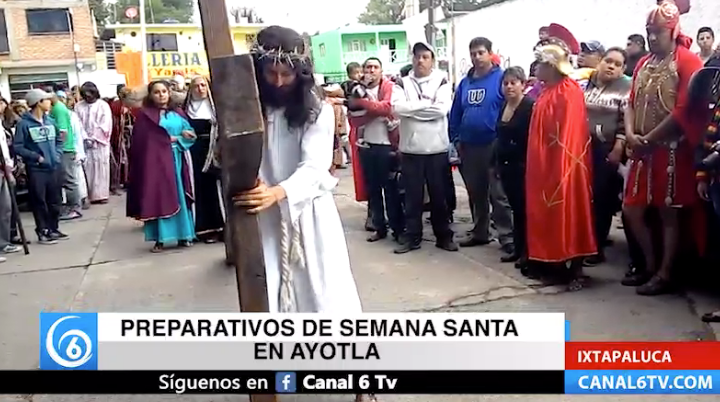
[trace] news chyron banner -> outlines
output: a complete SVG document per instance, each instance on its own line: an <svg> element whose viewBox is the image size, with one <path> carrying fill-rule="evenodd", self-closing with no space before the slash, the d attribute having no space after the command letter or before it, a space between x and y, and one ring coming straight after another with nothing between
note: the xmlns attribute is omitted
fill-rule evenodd
<svg viewBox="0 0 720 402"><path fill-rule="evenodd" d="M720 342L572 342L571 326L562 313L431 313L363 314L339 317L320 314L190 313L40 313L40 371L1 371L0 393L21 394L267 394L271 393L324 394L667 394L720 394Z"/></svg>
<svg viewBox="0 0 720 402"><path fill-rule="evenodd" d="M385 314L363 313L357 315L225 313L40 313L40 371L30 374L3 375L3 383L18 393L124 394L181 393L296 393L503 394L561 394L564 390L566 320L563 313L401 313Z"/></svg>
<svg viewBox="0 0 720 402"><path fill-rule="evenodd" d="M720 342L568 342L566 346L565 385L566 394L720 394Z"/></svg>

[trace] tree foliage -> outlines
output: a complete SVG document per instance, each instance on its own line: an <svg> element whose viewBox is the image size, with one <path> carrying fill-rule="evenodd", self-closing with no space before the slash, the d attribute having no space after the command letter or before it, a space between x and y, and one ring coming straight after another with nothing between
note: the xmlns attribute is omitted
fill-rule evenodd
<svg viewBox="0 0 720 402"><path fill-rule="evenodd" d="M365 11L360 15L358 20L360 23L372 25L391 24L400 24L403 18L403 12L405 4L405 0L370 0L367 5Z"/></svg>
<svg viewBox="0 0 720 402"><path fill-rule="evenodd" d="M194 11L194 0L146 0L145 5L145 17L147 23L161 23L165 21L176 21L182 23L186 23L191 22ZM114 22L123 23L139 23L139 16L131 20L124 15L127 8L132 7L139 8L139 0L118 0L114 6L116 13Z"/></svg>
<svg viewBox="0 0 720 402"><path fill-rule="evenodd" d="M110 16L110 10L107 4L102 0L89 0L89 7L91 11L92 11L98 27L100 30L107 23Z"/></svg>
<svg viewBox="0 0 720 402"><path fill-rule="evenodd" d="M441 6L445 12L455 11L456 12L468 12L473 11L479 8L482 4L492 0L435 0L436 6ZM427 2L423 0L420 4L420 12L424 11L427 7Z"/></svg>
<svg viewBox="0 0 720 402"><path fill-rule="evenodd" d="M238 24L242 23L246 18L248 23L262 23L265 21L257 13L255 9L250 7L234 7L229 10L231 16L234 23Z"/></svg>
<svg viewBox="0 0 720 402"><path fill-rule="evenodd" d="M398 24L402 22L405 4L405 0L370 0L366 7L366 10L360 15L359 20L360 23L372 25L387 24ZM479 8L485 0L433 0L436 6L442 6L443 10L447 12L452 11L462 11L466 12L473 11ZM428 1L421 0L419 10L421 12L427 9Z"/></svg>

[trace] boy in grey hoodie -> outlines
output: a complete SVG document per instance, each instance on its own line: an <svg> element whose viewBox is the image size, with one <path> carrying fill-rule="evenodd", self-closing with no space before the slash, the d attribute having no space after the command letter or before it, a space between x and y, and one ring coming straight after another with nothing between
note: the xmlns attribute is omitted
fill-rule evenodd
<svg viewBox="0 0 720 402"><path fill-rule="evenodd" d="M39 89L33 89L27 93L25 98L31 110L23 115L17 124L13 146L16 154L23 158L27 169L28 181L29 199L36 225L36 232L40 244L54 244L59 240L67 240L68 236L59 231L59 221L61 198L61 181L62 177L61 160L62 145L64 140L57 131L53 120L48 114L52 106L52 94Z"/></svg>

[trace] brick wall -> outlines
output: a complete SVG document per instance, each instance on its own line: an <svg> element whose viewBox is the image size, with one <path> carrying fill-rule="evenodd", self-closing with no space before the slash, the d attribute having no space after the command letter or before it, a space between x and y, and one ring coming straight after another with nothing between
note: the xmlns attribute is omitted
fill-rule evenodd
<svg viewBox="0 0 720 402"><path fill-rule="evenodd" d="M28 35L27 20L24 8L13 8L5 9L8 26L8 34L13 36L11 48L12 58L17 61L38 60L63 60L74 59L74 49L70 34L60 34ZM81 49L78 55L79 59L95 58L94 34L91 15L87 4L83 6L71 7L75 39ZM48 4L37 8L52 8Z"/></svg>

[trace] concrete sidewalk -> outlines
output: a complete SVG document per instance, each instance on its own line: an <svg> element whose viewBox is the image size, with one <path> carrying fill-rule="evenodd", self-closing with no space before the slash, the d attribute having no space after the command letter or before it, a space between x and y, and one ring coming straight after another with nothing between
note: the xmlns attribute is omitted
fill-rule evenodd
<svg viewBox="0 0 720 402"><path fill-rule="evenodd" d="M428 241L420 251L399 256L392 254L392 242L367 243L364 228L365 206L354 201L349 171L341 171L343 178L336 192L336 200L343 220L354 271L365 309L369 311L564 311L572 322L572 337L584 340L714 340L712 329L699 321L696 311L703 312L719 307L712 297L702 301L682 295L647 298L636 296L634 290L618 285L623 271L620 259L588 271L595 279L592 287L577 293L566 293L564 289L544 286L524 278L511 265L499 263L500 252L497 244L449 253L436 248ZM36 369L38 361L38 312L42 310L105 311L238 311L234 271L223 265L223 245L200 245L184 250L170 250L162 254L149 254L150 244L144 243L141 225L125 218L123 198L117 197L107 206L95 206L80 220L64 223L62 229L73 237L66 242L52 246L31 245L31 255L8 255L8 262L0 265L0 369ZM121 402L202 401L212 402L247 401L246 396L82 396L34 395L0 397L0 402L32 401L36 402L95 401ZM621 397L526 396L391 396L382 396L381 401L400 402L446 401L450 402L481 401L623 401L632 399ZM718 397L654 396L634 397L632 401L711 401ZM462 190L459 194L457 233L463 233L468 227L467 197ZM352 396L332 397L283 397L280 401L351 401ZM23 220L30 230L32 219L27 214Z"/></svg>

